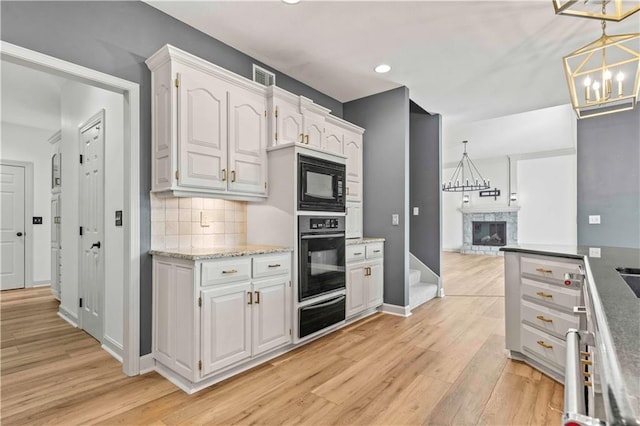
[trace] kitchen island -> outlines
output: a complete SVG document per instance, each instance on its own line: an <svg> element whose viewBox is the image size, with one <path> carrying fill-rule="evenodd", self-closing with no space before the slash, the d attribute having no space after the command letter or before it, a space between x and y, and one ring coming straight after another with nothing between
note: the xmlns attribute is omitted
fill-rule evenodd
<svg viewBox="0 0 640 426"><path fill-rule="evenodd" d="M507 311L507 347L514 353L519 353L509 341L509 332L514 335L521 325L509 320L524 311L524 305L531 302L524 293L519 293L519 287L531 282L530 272L541 274L540 285L566 292L571 291L561 286L574 286L575 282L567 279L575 277L570 273L559 280L561 285L555 285L553 274L567 264L577 267L584 277L581 305L588 301L593 311L575 320L583 327L586 319L595 323L593 327L596 374L595 382L586 386L602 387L603 409L594 411L602 420L605 416L608 423L616 424L625 422L629 424L640 418L640 301L615 268L640 268L640 250L636 249L609 247L602 247L598 257L589 255L589 247L544 246L540 245L521 245L500 248L505 252L505 288ZM541 310L545 310L544 305L553 305L551 292L540 291L536 293L547 299L538 302ZM526 261L548 262L556 267L539 266L527 272L525 265ZM537 344L545 348L553 345L538 339ZM520 312L520 300L514 299L516 294L521 294L523 308ZM537 319L550 323L550 319L540 314ZM522 327L528 327L523 313ZM535 357L531 364L538 367ZM568 316L565 311L558 315ZM554 341L562 344L561 338ZM510 302L509 292L513 295ZM526 354L526 347L521 351ZM546 373L545 368L538 368ZM594 406L598 406L597 398Z"/></svg>

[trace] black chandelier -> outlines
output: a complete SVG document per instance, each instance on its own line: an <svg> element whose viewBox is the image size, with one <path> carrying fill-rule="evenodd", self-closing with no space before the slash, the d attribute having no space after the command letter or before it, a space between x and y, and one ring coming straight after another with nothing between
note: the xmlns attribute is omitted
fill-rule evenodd
<svg viewBox="0 0 640 426"><path fill-rule="evenodd" d="M490 181L484 179L474 164L469 157L466 151L466 145L469 141L463 141L464 149L462 157L448 183L442 183L442 191L453 192L460 192L485 190L490 187Z"/></svg>

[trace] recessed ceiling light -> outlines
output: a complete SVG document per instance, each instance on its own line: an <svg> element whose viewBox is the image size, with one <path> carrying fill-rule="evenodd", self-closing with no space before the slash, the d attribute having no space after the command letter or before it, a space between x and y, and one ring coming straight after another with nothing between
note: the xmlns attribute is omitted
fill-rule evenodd
<svg viewBox="0 0 640 426"><path fill-rule="evenodd" d="M296 4L300 2L300 0L282 0L284 3L289 4Z"/></svg>
<svg viewBox="0 0 640 426"><path fill-rule="evenodd" d="M386 73L390 71L392 67L386 64L381 64L374 68L377 73Z"/></svg>

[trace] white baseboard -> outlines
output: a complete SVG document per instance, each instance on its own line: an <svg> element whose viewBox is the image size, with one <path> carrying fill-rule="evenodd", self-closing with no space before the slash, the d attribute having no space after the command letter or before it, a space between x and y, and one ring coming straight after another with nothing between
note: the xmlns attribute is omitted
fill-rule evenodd
<svg viewBox="0 0 640 426"><path fill-rule="evenodd" d="M152 354L147 354L140 357L139 365L140 369L140 375L155 371L155 365L156 367L155 360Z"/></svg>
<svg viewBox="0 0 640 426"><path fill-rule="evenodd" d="M41 287L50 286L50 281L48 280L43 280L39 281L33 281L31 284L31 285L25 287Z"/></svg>
<svg viewBox="0 0 640 426"><path fill-rule="evenodd" d="M109 353L113 357L121 363L123 362L123 353L124 351L122 345L115 341L105 334L103 337L102 349Z"/></svg>
<svg viewBox="0 0 640 426"><path fill-rule="evenodd" d="M443 248L442 251L445 252L455 252L459 253L461 249L459 248Z"/></svg>
<svg viewBox="0 0 640 426"><path fill-rule="evenodd" d="M78 328L78 317L75 315L66 310L61 304L59 307L58 316L60 317L76 328Z"/></svg>
<svg viewBox="0 0 640 426"><path fill-rule="evenodd" d="M388 314L399 316L406 317L410 316L411 314L410 306L401 306L389 304L384 303L381 308L381 312Z"/></svg>
<svg viewBox="0 0 640 426"><path fill-rule="evenodd" d="M437 297L441 298L445 296L445 293L443 288L441 286L438 291Z"/></svg>

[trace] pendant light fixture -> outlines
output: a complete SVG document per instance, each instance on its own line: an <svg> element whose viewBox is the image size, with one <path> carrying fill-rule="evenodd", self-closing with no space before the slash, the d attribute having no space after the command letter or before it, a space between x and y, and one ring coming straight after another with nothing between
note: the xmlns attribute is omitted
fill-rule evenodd
<svg viewBox="0 0 640 426"><path fill-rule="evenodd" d="M640 11L640 2L633 0L552 0L556 15L565 15L611 21L618 22L635 13ZM612 2L614 10L610 10L608 14L602 12L601 5Z"/></svg>
<svg viewBox="0 0 640 426"><path fill-rule="evenodd" d="M570 94L572 106L579 118L593 117L633 109L637 102L640 89L640 33L613 35L606 35L606 20L601 20L602 34L600 38L576 50L563 58L563 63ZM606 1L602 1L601 15L606 16Z"/></svg>
<svg viewBox="0 0 640 426"><path fill-rule="evenodd" d="M448 183L443 183L442 190L448 192L455 192L476 191L488 189L490 186L490 181L484 179L477 168L468 156L466 149L466 145L469 141L463 141L464 151L462 157Z"/></svg>

